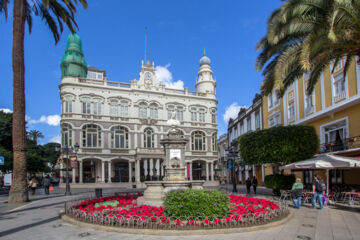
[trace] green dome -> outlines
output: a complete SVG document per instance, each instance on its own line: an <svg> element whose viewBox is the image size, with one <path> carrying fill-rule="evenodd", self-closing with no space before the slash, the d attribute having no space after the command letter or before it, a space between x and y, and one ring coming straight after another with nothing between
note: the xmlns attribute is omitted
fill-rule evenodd
<svg viewBox="0 0 360 240"><path fill-rule="evenodd" d="M87 74L87 64L84 58L84 55L82 49L82 43L80 37L75 32L74 34L70 34L67 40L67 45L64 56L61 60L61 65L60 63L62 73L62 77L70 76L75 77L79 77L86 78Z"/></svg>

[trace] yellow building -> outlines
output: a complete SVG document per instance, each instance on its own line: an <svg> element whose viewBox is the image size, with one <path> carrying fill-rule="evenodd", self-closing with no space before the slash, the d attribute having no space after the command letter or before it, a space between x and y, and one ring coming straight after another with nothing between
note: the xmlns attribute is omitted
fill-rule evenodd
<svg viewBox="0 0 360 240"><path fill-rule="evenodd" d="M278 98L278 89L274 88L272 93L263 97L263 121L265 129L273 126L282 125L298 124L314 126L319 137L321 146L318 152L338 152L344 155L351 156L360 156L360 121L360 66L357 59L352 62L345 79L343 75L344 61L339 61L332 74L332 66L325 69L311 94L306 94L306 89L308 82L309 74L305 74L288 87L282 98ZM338 178L343 184L346 179L345 172L338 173L334 170L332 174L336 182ZM313 172L309 173L302 173L305 183L312 178ZM357 184L360 184L360 178L358 174ZM265 173L272 173L269 168Z"/></svg>

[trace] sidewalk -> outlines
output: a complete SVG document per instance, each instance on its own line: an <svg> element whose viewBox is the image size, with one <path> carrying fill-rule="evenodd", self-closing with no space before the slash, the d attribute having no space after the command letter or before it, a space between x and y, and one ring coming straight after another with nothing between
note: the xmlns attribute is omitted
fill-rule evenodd
<svg viewBox="0 0 360 240"><path fill-rule="evenodd" d="M56 195L44 196L40 195L36 196L36 200L29 203L20 209L5 213L0 214L0 238L12 240L43 239L105 239L109 240L116 239L130 239L128 240L143 239L152 240L159 239L163 240L204 239L208 240L215 239L229 240L232 239L245 239L249 240L256 239L260 240L269 239L306 239L311 240L316 239L325 240L336 239L340 240L355 239L359 239L360 233L360 214L355 212L341 210L327 207L322 210L313 209L305 207L299 210L292 209L295 215L286 224L279 226L254 232L239 233L235 234L187 236L181 236L181 231L178 236L151 236L123 234L108 232L96 231L90 228L82 228L65 223L60 220L58 216L58 212L63 209L64 201L90 194L91 192L81 193L71 196L64 196L60 190ZM267 190L263 189L264 194Z"/></svg>

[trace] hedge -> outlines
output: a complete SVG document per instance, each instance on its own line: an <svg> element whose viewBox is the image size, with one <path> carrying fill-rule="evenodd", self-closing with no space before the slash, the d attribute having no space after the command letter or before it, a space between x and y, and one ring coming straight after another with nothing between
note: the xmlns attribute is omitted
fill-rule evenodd
<svg viewBox="0 0 360 240"><path fill-rule="evenodd" d="M312 157L317 153L319 146L319 139L313 126L291 125L292 126L283 126L273 127L268 129L249 132L241 136L238 141L240 150L240 154L245 164L253 165L269 163L274 163L287 164L307 159Z"/></svg>
<svg viewBox="0 0 360 240"><path fill-rule="evenodd" d="M276 174L272 175L266 175L264 181L265 187L273 189L274 194L279 195L281 189L282 190L291 190L292 186L295 181L295 175L291 174L292 175L287 175Z"/></svg>
<svg viewBox="0 0 360 240"><path fill-rule="evenodd" d="M163 206L165 210L165 215L168 217L177 217L185 219L189 217L194 218L207 218L211 220L215 218L223 218L227 216L230 212L230 207L229 198L227 194L223 192L216 190L198 190L189 189L185 190L176 190L166 193Z"/></svg>

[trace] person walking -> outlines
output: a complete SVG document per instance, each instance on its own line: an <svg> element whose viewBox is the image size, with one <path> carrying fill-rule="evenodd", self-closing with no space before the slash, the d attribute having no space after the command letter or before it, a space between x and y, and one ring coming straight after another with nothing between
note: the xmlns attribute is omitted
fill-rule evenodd
<svg viewBox="0 0 360 240"><path fill-rule="evenodd" d="M37 180L36 179L34 175L31 180L28 185L28 186L31 190L32 191L32 195L35 195L36 188L38 184Z"/></svg>
<svg viewBox="0 0 360 240"><path fill-rule="evenodd" d="M299 208L300 210L302 197L303 191L303 186L302 182L300 178L297 178L295 183L293 184L292 189L292 198L295 208Z"/></svg>
<svg viewBox="0 0 360 240"><path fill-rule="evenodd" d="M256 194L256 190L258 183L258 181L255 175L254 177L253 175L252 184L254 192L254 194Z"/></svg>
<svg viewBox="0 0 360 240"><path fill-rule="evenodd" d="M43 183L44 190L46 195L49 195L50 179L49 175L47 175L44 179L43 177L42 185Z"/></svg>
<svg viewBox="0 0 360 240"><path fill-rule="evenodd" d="M312 206L314 208L316 208L316 200L318 200L319 206L321 210L323 207L322 196L323 190L322 188L323 182L318 174L316 174L313 181L312 185L313 189Z"/></svg>
<svg viewBox="0 0 360 240"><path fill-rule="evenodd" d="M248 177L246 180L247 195L248 194L250 194L251 182L250 178Z"/></svg>

